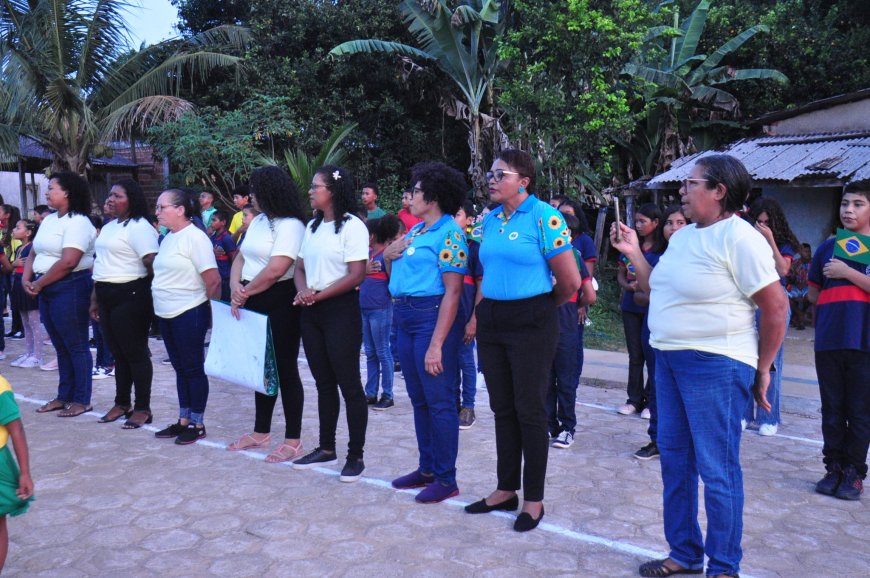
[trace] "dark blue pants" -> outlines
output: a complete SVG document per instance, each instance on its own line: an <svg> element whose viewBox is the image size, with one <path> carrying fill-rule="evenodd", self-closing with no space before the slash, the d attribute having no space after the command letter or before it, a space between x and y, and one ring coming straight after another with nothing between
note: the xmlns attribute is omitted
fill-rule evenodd
<svg viewBox="0 0 870 578"><path fill-rule="evenodd" d="M648 434L651 441L657 442L658 416L656 393L656 381L655 377L656 365L656 360L655 349L650 346L650 331L648 325L648 317L645 317L642 336L644 351L644 355L647 361L647 366L651 376L649 380L649 387L647 403L647 407L650 412L650 418L648 428Z"/></svg>
<svg viewBox="0 0 870 578"><path fill-rule="evenodd" d="M564 430L574 434L576 426L576 394L578 385L576 367L577 333L572 331L567 333L560 333L552 368L547 398L548 428L551 436L556 436Z"/></svg>
<svg viewBox="0 0 870 578"><path fill-rule="evenodd" d="M167 352L176 375L176 382L180 409L179 416L183 419L189 419L195 424L202 424L209 391L209 382L204 370L204 350L205 336L210 324L210 304L206 302L169 319L158 317L161 332Z"/></svg>
<svg viewBox="0 0 870 578"><path fill-rule="evenodd" d="M72 273L62 279L47 286L40 292L39 301L41 318L57 353L59 380L57 399L68 402L73 402L87 405L91 402L93 362L89 348L88 337L90 297L93 284L90 271L86 270Z"/></svg>
<svg viewBox="0 0 870 578"><path fill-rule="evenodd" d="M844 468L850 465L854 466L862 478L866 476L868 469L867 463L868 445L870 441L870 353L856 350L816 351L815 359L822 406L822 430L824 442L823 450L824 462L829 471L837 464Z"/></svg>
<svg viewBox="0 0 870 578"><path fill-rule="evenodd" d="M477 369L475 361L474 349L475 345L474 341L466 344L461 340L459 348L459 361L456 376L456 383L458 392L461 388L461 397L460 404L462 408L468 408L472 409L475 407L476 389Z"/></svg>

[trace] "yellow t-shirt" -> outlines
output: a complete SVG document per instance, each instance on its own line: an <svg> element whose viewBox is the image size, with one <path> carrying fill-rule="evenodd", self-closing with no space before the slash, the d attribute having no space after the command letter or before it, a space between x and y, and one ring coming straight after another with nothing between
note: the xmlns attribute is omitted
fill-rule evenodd
<svg viewBox="0 0 870 578"><path fill-rule="evenodd" d="M229 225L228 230L231 234L235 234L243 224L243 211L237 211L233 216L231 220Z"/></svg>
<svg viewBox="0 0 870 578"><path fill-rule="evenodd" d="M20 419L20 412L17 403L15 402L14 395L10 384L4 377L0 376L0 448L5 447L8 441L9 436L8 431L5 425L17 419Z"/></svg>

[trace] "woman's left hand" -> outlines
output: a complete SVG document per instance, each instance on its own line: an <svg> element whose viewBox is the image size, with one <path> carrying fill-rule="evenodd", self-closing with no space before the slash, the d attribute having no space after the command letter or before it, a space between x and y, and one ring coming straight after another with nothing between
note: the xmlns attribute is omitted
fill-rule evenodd
<svg viewBox="0 0 870 578"><path fill-rule="evenodd" d="M26 294L32 297L36 298L40 292L40 288L33 282L23 283L23 288Z"/></svg>
<svg viewBox="0 0 870 578"><path fill-rule="evenodd" d="M293 305L303 305L308 306L313 305L316 301L316 296L317 292L313 289L307 288L302 291L298 292L294 300Z"/></svg>
<svg viewBox="0 0 870 578"><path fill-rule="evenodd" d="M440 346L430 344L429 348L428 348L424 357L424 365L426 370L430 375L437 376L443 373L442 356L442 350Z"/></svg>
<svg viewBox="0 0 870 578"><path fill-rule="evenodd" d="M755 382L753 386L753 394L757 405L769 412L771 411L771 406L766 397L767 392L771 379L770 370L756 370Z"/></svg>

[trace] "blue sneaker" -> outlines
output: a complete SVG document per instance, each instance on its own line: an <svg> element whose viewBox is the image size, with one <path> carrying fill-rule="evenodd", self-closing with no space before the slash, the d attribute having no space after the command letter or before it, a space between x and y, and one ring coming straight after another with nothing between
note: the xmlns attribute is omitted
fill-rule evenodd
<svg viewBox="0 0 870 578"><path fill-rule="evenodd" d="M429 484L421 491L416 495L415 500L420 503L438 503L460 494L457 484L453 483L449 485L445 485L439 482L434 482Z"/></svg>

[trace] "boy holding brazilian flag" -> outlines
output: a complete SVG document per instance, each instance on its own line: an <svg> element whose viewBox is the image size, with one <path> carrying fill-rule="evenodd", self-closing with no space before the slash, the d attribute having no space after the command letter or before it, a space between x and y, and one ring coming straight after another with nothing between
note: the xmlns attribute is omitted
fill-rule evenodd
<svg viewBox="0 0 870 578"><path fill-rule="evenodd" d="M863 481L867 473L867 455L870 444L870 180L846 185L840 203L840 219L844 229L839 229L836 237L821 244L814 255L809 273L809 300L816 304L816 325L815 358L822 405L823 457L827 473L816 485L816 492L848 500L859 500L863 490Z"/></svg>

